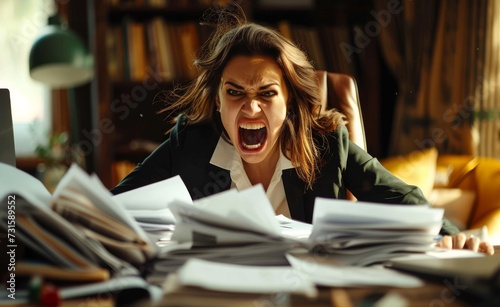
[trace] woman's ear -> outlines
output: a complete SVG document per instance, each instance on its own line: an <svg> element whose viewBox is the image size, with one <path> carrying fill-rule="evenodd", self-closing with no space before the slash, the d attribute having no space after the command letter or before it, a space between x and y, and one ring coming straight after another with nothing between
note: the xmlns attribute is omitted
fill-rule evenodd
<svg viewBox="0 0 500 307"><path fill-rule="evenodd" d="M215 99L216 109L218 111L220 111L220 100L218 96L217 95Z"/></svg>

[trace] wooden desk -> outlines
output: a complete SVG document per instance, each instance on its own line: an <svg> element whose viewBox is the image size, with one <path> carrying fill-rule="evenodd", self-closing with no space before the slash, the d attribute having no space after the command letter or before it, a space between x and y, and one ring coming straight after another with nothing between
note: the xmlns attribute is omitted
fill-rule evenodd
<svg viewBox="0 0 500 307"><path fill-rule="evenodd" d="M311 299L302 296L290 295L247 295L206 291L197 289L193 291L187 290L186 292L168 296L160 303L140 302L134 306L144 306L148 307L159 306L189 306L246 307L288 306L299 307L307 307L340 306L344 307L355 306L370 306L382 299L391 299L395 301L387 306L401 306L396 300L402 300L409 306L472 306L465 299L460 289L453 287L453 281L443 279L442 281L436 281L424 280L424 286L415 288L369 287L332 288L320 287L318 297ZM114 306L114 301L110 299L99 299L91 297L64 302L63 307L79 307ZM500 253L500 246L495 246L495 254Z"/></svg>
<svg viewBox="0 0 500 307"><path fill-rule="evenodd" d="M447 284L431 283L430 282L422 287L416 288L372 287L348 288L320 288L318 297L311 299L302 296L288 295L248 295L203 291L166 296L162 303L149 305L139 304L136 306L207 306L230 307L234 306L243 307L291 306L302 307L307 307L340 306L344 307L357 306L371 306L376 302L384 298L393 300L394 301L386 306L402 306L404 301L407 306L470 306L462 300L459 295L454 295L453 291L448 288Z"/></svg>
<svg viewBox="0 0 500 307"><path fill-rule="evenodd" d="M190 295L186 297L166 297L164 301L159 303L145 302L138 302L135 306L153 307L160 306L189 306L246 307L290 306L295 307L325 307L337 306L341 307L360 306L371 306L382 298L396 300L404 300L408 306L471 306L458 296L454 296L452 291L444 284L429 283L422 287L404 289L400 288L382 287L342 288L320 288L318 298L312 299L298 296L274 295L254 295L248 296L219 293L206 294L201 296ZM69 307L115 307L113 299L99 299L90 297L66 301L60 306ZM391 304L387 306L397 306L402 304Z"/></svg>

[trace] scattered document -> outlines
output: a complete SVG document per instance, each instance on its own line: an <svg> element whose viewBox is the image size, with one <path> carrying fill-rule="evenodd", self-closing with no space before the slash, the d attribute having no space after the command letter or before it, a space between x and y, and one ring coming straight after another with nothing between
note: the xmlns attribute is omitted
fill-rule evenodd
<svg viewBox="0 0 500 307"><path fill-rule="evenodd" d="M300 272L290 267L265 267L247 266L228 264L213 262L192 258L183 266L177 271L177 280L180 285L185 286L194 286L217 291L245 293L292 293L301 294L310 297L315 297L317 294L317 290L313 282ZM168 294L169 288L167 287L164 292Z"/></svg>
<svg viewBox="0 0 500 307"><path fill-rule="evenodd" d="M291 238L300 239L308 239L311 233L312 229L312 224L307 223L294 220L287 217L283 215L277 215L276 218L279 223L281 235Z"/></svg>
<svg viewBox="0 0 500 307"><path fill-rule="evenodd" d="M166 273L173 272L191 258L203 259L223 263L253 265L289 265L285 255L287 251L298 249L304 250L308 243L306 239L291 235L284 235L280 223L286 223L292 225L291 220L281 222L277 219L261 185L258 185L242 191L230 190L196 201L192 204L185 204L179 201L175 201L169 206L176 217L176 226L171 238L174 242L161 250L154 265L154 273Z"/></svg>
<svg viewBox="0 0 500 307"><path fill-rule="evenodd" d="M96 294L105 296L122 291L127 291L141 289L145 290L148 294L147 300L148 298L152 302L159 302L163 297L163 291L160 287L147 283L146 280L141 277L135 276L120 276L106 281L87 285L71 286L61 289L60 293L61 299L67 299L87 296Z"/></svg>
<svg viewBox="0 0 500 307"><path fill-rule="evenodd" d="M33 203L42 210L48 210L52 197L50 193L46 188L41 181L30 175L8 164L0 162L0 199L5 199L10 195L22 195L25 200L30 203Z"/></svg>
<svg viewBox="0 0 500 307"><path fill-rule="evenodd" d="M188 204L192 204L192 199L187 189L180 176L175 176L170 178L151 184L116 195L112 197L121 203L138 222L161 224L175 224L175 218L168 205L175 200Z"/></svg>
<svg viewBox="0 0 500 307"><path fill-rule="evenodd" d="M380 265L376 266L363 267L355 266L342 266L329 263L323 259L320 261L311 257L304 259L299 258L292 255L286 255L292 267L304 274L308 278L318 286L349 287L374 286L385 286L409 288L423 286L423 282L419 278L403 273L388 269Z"/></svg>
<svg viewBox="0 0 500 307"><path fill-rule="evenodd" d="M195 201L192 206L178 201L171 203L170 208L176 217L177 223L172 239L179 242L193 241L199 244L227 244L257 242L275 240L281 237L279 223L261 185L257 185L243 191L229 190Z"/></svg>

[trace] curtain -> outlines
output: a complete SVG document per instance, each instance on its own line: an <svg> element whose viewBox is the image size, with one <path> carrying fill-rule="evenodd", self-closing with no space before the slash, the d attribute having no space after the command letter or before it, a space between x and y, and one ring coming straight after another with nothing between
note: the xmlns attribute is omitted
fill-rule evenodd
<svg viewBox="0 0 500 307"><path fill-rule="evenodd" d="M492 33L498 11L492 12L492 6L498 7L494 0L459 0L421 1L401 0L403 10L388 26L382 29L379 39L383 55L386 61L399 83L399 89L394 118L389 153L390 155L402 154L415 150L422 150L429 147L436 147L440 153L469 154L478 154L484 144L498 143L498 121L496 128L496 138L494 142L492 138L495 131L495 121L490 120L495 109L490 106L499 99L494 88L498 88L498 66L498 32ZM381 10L394 4L395 0L374 0L376 10Z"/></svg>
<svg viewBox="0 0 500 307"><path fill-rule="evenodd" d="M431 0L413 1L402 0L400 4L402 11L397 14L393 14L391 22L382 28L379 38L382 54L388 66L398 83L398 89L394 115L393 126L388 154L392 155L405 153L414 149L413 140L423 140L425 135L429 120L428 113L428 104L418 104L419 99L418 94L421 87L425 88L426 84L421 84L421 75L427 75L430 67L437 15L436 1ZM398 1L388 0L374 0L374 6L377 12L382 12Z"/></svg>
<svg viewBox="0 0 500 307"><path fill-rule="evenodd" d="M493 0L489 0L485 6L485 32L484 65L482 82L478 88L478 95L479 99L476 100L475 110L474 131L478 137L478 155L492 157L500 158L500 2Z"/></svg>

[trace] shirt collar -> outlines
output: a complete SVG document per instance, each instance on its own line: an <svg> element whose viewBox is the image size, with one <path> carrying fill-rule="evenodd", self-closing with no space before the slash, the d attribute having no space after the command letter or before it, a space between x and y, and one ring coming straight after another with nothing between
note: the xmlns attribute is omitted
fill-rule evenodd
<svg viewBox="0 0 500 307"><path fill-rule="evenodd" d="M231 170L232 164L234 160L234 155L238 155L233 145L230 144L221 137L220 137L216 147L210 161L211 164L226 170ZM280 151L279 166L282 170L294 168L290 160L284 156L281 150Z"/></svg>

